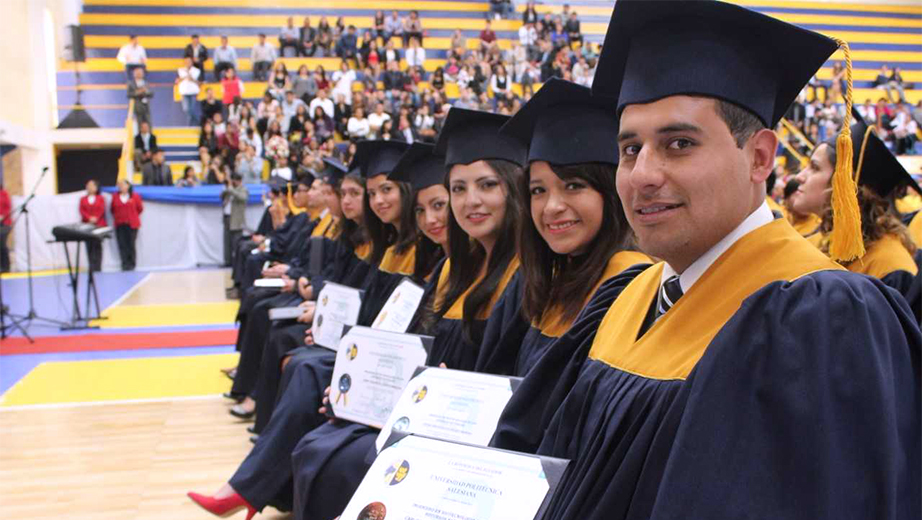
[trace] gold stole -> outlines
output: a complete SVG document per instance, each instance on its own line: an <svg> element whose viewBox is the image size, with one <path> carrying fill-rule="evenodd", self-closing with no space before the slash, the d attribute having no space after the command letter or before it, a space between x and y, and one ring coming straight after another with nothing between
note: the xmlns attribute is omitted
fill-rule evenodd
<svg viewBox="0 0 922 520"><path fill-rule="evenodd" d="M488 319L493 307L497 302L520 265L520 259L516 255L509 263L496 289L492 295L488 303L481 311L476 318L482 320ZM476 280L461 294L443 316L443 318L450 319L459 320L463 319L463 308L465 300L470 292L480 281L482 277L478 276ZM450 260L446 260L439 277L436 290L436 300L435 309L440 309L447 289L450 269Z"/></svg>
<svg viewBox="0 0 922 520"><path fill-rule="evenodd" d="M846 266L849 271L868 275L879 279L895 271L901 270L906 271L914 275L919 271L909 251L903 245L898 237L888 234L871 244L864 256L850 263Z"/></svg>
<svg viewBox="0 0 922 520"><path fill-rule="evenodd" d="M412 275L415 267L415 259L416 245L410 246L403 254L396 254L396 246L392 244L385 252L379 265L379 270L388 273L395 274Z"/></svg>
<svg viewBox="0 0 922 520"><path fill-rule="evenodd" d="M698 362L715 336L738 310L745 299L771 282L792 280L807 274L824 270L842 270L839 266L798 235L785 219L777 219L741 237L718 258L682 298L642 336L638 336L651 305L658 293L664 264L660 263L642 273L625 289L609 310L599 327L589 357L603 362L617 369L645 377L664 380L685 379Z"/></svg>
<svg viewBox="0 0 922 520"><path fill-rule="evenodd" d="M812 213L801 219L797 220L793 213L789 215L788 219L791 224L798 233L805 237L810 236L817 231L822 221L820 217Z"/></svg>
<svg viewBox="0 0 922 520"><path fill-rule="evenodd" d="M354 253L359 259L366 260L371 251L371 242L365 242L354 247Z"/></svg>
<svg viewBox="0 0 922 520"><path fill-rule="evenodd" d="M916 214L909 224L908 228L910 236L918 247L922 247L922 210Z"/></svg>
<svg viewBox="0 0 922 520"><path fill-rule="evenodd" d="M331 214L328 214L321 218L319 222L316 224L311 233L311 237L316 237L325 236L326 231L330 227L333 222L333 218Z"/></svg>
<svg viewBox="0 0 922 520"><path fill-rule="evenodd" d="M644 263L652 263L652 259L643 253L631 251L619 251L611 257L600 279L589 293L581 308L585 307L602 284L606 281L618 275L631 266ZM572 320L562 320L562 315L558 306L552 306L544 312L539 322L533 325L545 336L554 338L562 336L572 325Z"/></svg>

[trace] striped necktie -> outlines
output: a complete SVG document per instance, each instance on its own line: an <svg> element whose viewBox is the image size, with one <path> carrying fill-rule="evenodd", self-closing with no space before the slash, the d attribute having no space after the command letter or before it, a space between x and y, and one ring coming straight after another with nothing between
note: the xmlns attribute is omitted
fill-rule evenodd
<svg viewBox="0 0 922 520"><path fill-rule="evenodd" d="M677 303L683 294L678 275L673 275L664 282L660 289L658 301L656 319L658 319Z"/></svg>

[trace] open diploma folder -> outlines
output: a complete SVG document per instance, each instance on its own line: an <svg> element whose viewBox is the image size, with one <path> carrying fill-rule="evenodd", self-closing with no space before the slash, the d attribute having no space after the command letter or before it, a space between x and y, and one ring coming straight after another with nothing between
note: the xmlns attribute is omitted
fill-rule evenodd
<svg viewBox="0 0 922 520"><path fill-rule="evenodd" d="M479 446L487 446L493 435L501 413L522 379L511 377L431 367L419 367L399 398L395 407L376 440L376 449L380 452L393 431L404 432Z"/></svg>
<svg viewBox="0 0 922 520"><path fill-rule="evenodd" d="M404 388L419 366L425 364L432 338L421 336L376 330L364 327L351 327L343 337L337 351L331 383L330 401L334 415L339 418L379 428L383 426Z"/></svg>
<svg viewBox="0 0 922 520"><path fill-rule="evenodd" d="M362 304L362 291L327 281L317 297L312 326L312 333L314 344L333 350L337 348L344 331L344 327L356 324Z"/></svg>
<svg viewBox="0 0 922 520"><path fill-rule="evenodd" d="M448 520L530 520L536 517L544 503L553 493L568 462L564 460L455 443L394 432L393 436L371 466L340 518L344 520L398 519L403 520L443 519Z"/></svg>

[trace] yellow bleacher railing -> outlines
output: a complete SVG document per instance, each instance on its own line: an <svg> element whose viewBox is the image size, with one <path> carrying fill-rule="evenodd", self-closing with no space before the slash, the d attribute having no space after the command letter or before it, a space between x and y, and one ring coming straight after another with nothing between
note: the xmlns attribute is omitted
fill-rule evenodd
<svg viewBox="0 0 922 520"><path fill-rule="evenodd" d="M801 167L805 166L809 161L809 159L798 151L795 147L791 145L787 136L779 136L779 141L782 145L789 153L799 161Z"/></svg>
<svg viewBox="0 0 922 520"><path fill-rule="evenodd" d="M781 123L784 127L786 129L802 144L808 148L811 152L814 148L816 143L812 143L795 125L785 118L781 118Z"/></svg>
<svg viewBox="0 0 922 520"><path fill-rule="evenodd" d="M134 142L134 105L135 101L132 98L129 102L125 125L125 139L123 143L119 165L118 180L128 179L130 174L133 170Z"/></svg>

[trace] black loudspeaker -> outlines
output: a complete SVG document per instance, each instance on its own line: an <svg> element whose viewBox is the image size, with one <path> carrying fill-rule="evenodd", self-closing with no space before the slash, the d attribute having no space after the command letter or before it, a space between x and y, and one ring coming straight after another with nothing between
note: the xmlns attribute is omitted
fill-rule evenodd
<svg viewBox="0 0 922 520"><path fill-rule="evenodd" d="M84 41L84 32L80 25L67 25L65 33L64 60L71 62L86 62L86 53Z"/></svg>

